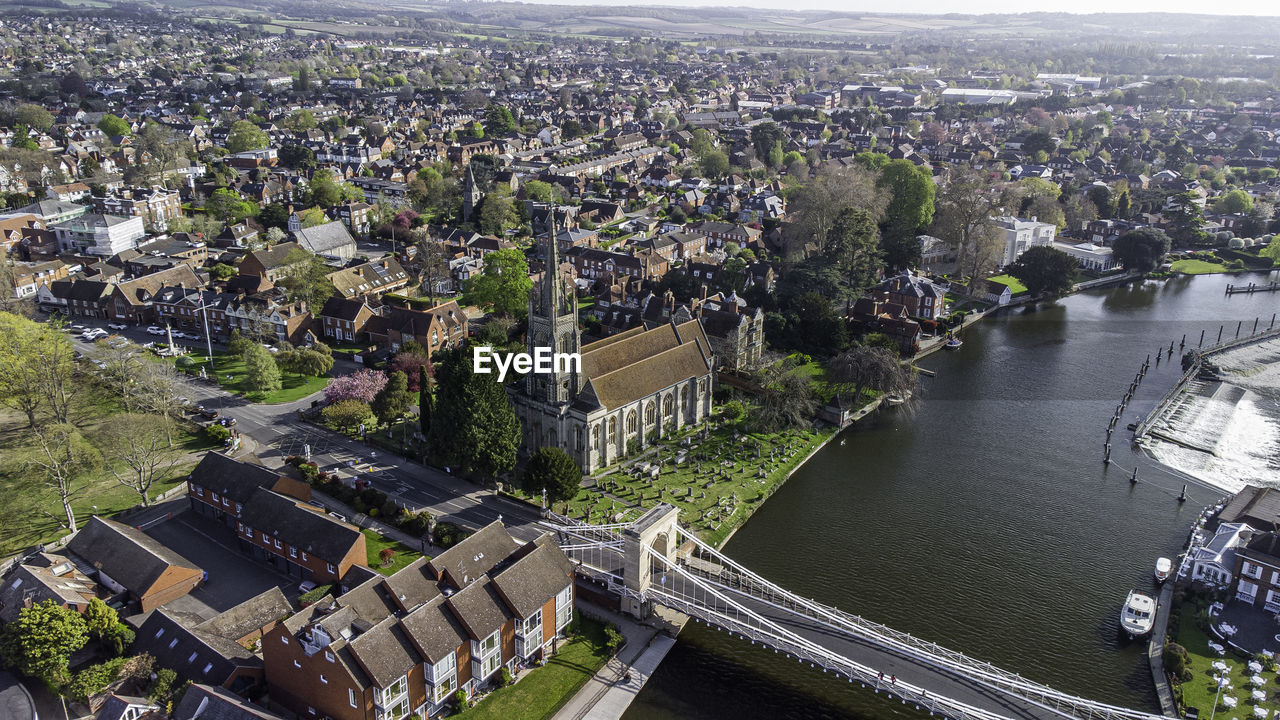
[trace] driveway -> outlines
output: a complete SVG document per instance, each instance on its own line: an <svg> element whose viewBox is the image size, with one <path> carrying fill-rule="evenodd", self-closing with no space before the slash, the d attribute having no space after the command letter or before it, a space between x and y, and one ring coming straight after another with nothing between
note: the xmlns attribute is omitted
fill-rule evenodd
<svg viewBox="0 0 1280 720"><path fill-rule="evenodd" d="M0 672L0 716L8 720L37 720L37 715L35 704L29 692L15 676L7 672Z"/></svg>
<svg viewBox="0 0 1280 720"><path fill-rule="evenodd" d="M190 613L208 619L278 585L291 601L297 597L297 581L254 562L236 550L234 534L230 529L210 519L187 511L144 530L147 534L194 563L208 573L208 581L185 596L166 604L166 609Z"/></svg>

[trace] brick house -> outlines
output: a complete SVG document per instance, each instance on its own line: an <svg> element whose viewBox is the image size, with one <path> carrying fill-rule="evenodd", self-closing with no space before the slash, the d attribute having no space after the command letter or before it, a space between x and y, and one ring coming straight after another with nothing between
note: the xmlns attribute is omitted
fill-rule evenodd
<svg viewBox="0 0 1280 720"><path fill-rule="evenodd" d="M252 492L236 520L237 541L240 551L288 575L319 584L337 582L354 566L367 566L365 537L354 527L329 516L321 509L296 499L265 488L258 488Z"/></svg>
<svg viewBox="0 0 1280 720"><path fill-rule="evenodd" d="M1236 550L1233 594L1236 599L1254 605L1270 614L1280 613L1280 532L1258 532L1243 540Z"/></svg>
<svg viewBox="0 0 1280 720"><path fill-rule="evenodd" d="M133 527L111 520L95 516L79 530L68 544L67 549L95 569L97 582L117 594L127 594L130 600L138 603L142 612L147 612L187 594L201 582L204 575L203 570L167 547Z"/></svg>
<svg viewBox="0 0 1280 720"><path fill-rule="evenodd" d="M730 242L736 243L740 247L744 248L758 243L762 237L762 230L743 225L711 221L704 221L689 226L688 232L705 236L712 247L719 248Z"/></svg>
<svg viewBox="0 0 1280 720"><path fill-rule="evenodd" d="M430 353L459 346L468 338L468 318L456 301L449 301L427 310L416 310L407 308L391 307L389 314L371 319L365 326L372 341L397 350L410 340L414 340Z"/></svg>
<svg viewBox="0 0 1280 720"><path fill-rule="evenodd" d="M377 314L363 297L347 298L333 296L327 301L320 314L321 331L323 336L339 341L355 341L365 334L365 325Z"/></svg>
<svg viewBox="0 0 1280 720"><path fill-rule="evenodd" d="M407 273L394 257L387 256L382 258L331 272L328 277L333 284L338 295L345 298L351 298L359 296L378 297L385 293L403 289L409 285L410 279Z"/></svg>
<svg viewBox="0 0 1280 720"><path fill-rule="evenodd" d="M181 215L181 201L178 193L158 187L151 188L135 188L118 191L104 197L93 197L93 211L98 214L128 217L141 217L146 226L159 231L166 230L170 221Z"/></svg>
<svg viewBox="0 0 1280 720"><path fill-rule="evenodd" d="M327 599L285 620L263 638L263 655L271 698L303 718L329 717L338 720L382 720L386 718L436 717L459 689L468 695L495 679L501 668L513 669L517 662L539 660L572 618L573 586L572 565L548 535L520 546L498 521L432 560L422 558L387 577L375 576L335 599Z"/></svg>
<svg viewBox="0 0 1280 720"><path fill-rule="evenodd" d="M295 250L303 250L297 242L284 242L265 249L255 250L247 254L238 265L238 274L255 276L264 278L273 284L283 276L287 268L286 258Z"/></svg>
<svg viewBox="0 0 1280 720"><path fill-rule="evenodd" d="M204 284L188 264L180 264L174 267L116 284L113 289L106 305L108 319L135 324L151 323L156 317L154 302L156 294L165 286L183 286L193 288L199 288Z"/></svg>
<svg viewBox="0 0 1280 720"><path fill-rule="evenodd" d="M260 487L309 503L312 489L307 483L280 474L255 462L235 459L219 452L208 452L187 477L188 497L193 512L220 522L230 528L235 528L244 506Z"/></svg>

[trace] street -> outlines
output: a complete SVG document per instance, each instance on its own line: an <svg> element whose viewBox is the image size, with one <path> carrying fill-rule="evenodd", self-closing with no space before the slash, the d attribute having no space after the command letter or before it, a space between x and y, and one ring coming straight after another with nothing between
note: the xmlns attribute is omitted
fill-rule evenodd
<svg viewBox="0 0 1280 720"><path fill-rule="evenodd" d="M312 402L323 398L320 393L293 402L276 405L255 404L226 392L212 383L182 376L183 394L192 402L216 410L220 416L236 419L235 430L250 441L240 453L253 452L266 466L279 469L289 455L303 455L306 446L310 446L311 458L323 470L343 468L345 474L356 474L409 510L427 510L434 518L474 529L500 518L514 536L529 541L541 534L537 511L447 473L399 458L300 419L298 411L310 408ZM153 340L142 327L131 327L114 333L140 344ZM345 374L360 368L358 364L337 356L332 373ZM89 356L96 345L72 336L74 348ZM105 327L105 323L81 319L76 322L89 327ZM358 470L347 469L347 462L361 460ZM188 345L203 346L203 342L187 340Z"/></svg>

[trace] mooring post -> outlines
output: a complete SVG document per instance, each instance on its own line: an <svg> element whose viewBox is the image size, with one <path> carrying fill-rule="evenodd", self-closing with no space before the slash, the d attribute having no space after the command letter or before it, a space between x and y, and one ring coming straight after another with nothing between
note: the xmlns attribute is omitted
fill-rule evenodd
<svg viewBox="0 0 1280 720"><path fill-rule="evenodd" d="M1111 446L1111 442L1106 442L1104 448L1104 464L1110 464Z"/></svg>
<svg viewBox="0 0 1280 720"><path fill-rule="evenodd" d="M1260 318L1255 317L1255 321L1251 335L1252 334L1256 334L1258 329L1258 326Z"/></svg>
<svg viewBox="0 0 1280 720"><path fill-rule="evenodd" d="M1182 487L1182 490L1177 500L1180 503L1186 502L1187 498L1186 493L1187 485L1184 483Z"/></svg>
<svg viewBox="0 0 1280 720"><path fill-rule="evenodd" d="M1220 325L1217 342L1220 343L1222 335L1225 325Z"/></svg>
<svg viewBox="0 0 1280 720"><path fill-rule="evenodd" d="M1181 349L1185 347L1186 341L1186 334L1184 333L1180 342L1179 347Z"/></svg>
<svg viewBox="0 0 1280 720"><path fill-rule="evenodd" d="M1132 472L1130 480L1131 484L1137 484L1137 471L1136 466Z"/></svg>
<svg viewBox="0 0 1280 720"><path fill-rule="evenodd" d="M1242 325L1242 321L1239 321L1235 337L1238 339Z"/></svg>
<svg viewBox="0 0 1280 720"><path fill-rule="evenodd" d="M1203 346L1203 342L1205 333L1206 332L1202 329L1200 336L1199 345L1197 346L1201 347Z"/></svg>

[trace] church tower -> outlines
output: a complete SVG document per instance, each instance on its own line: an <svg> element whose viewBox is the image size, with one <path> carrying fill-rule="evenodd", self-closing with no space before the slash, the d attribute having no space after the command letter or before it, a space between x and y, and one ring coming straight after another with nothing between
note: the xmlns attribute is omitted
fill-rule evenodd
<svg viewBox="0 0 1280 720"><path fill-rule="evenodd" d="M470 165L468 164L464 180L463 193L463 222L466 222L475 220L475 211L483 198L483 194L479 188Z"/></svg>
<svg viewBox="0 0 1280 720"><path fill-rule="evenodd" d="M528 353L533 354L538 347L548 348L557 353L579 353L581 348L577 303L573 287L562 271L557 237L558 229L553 223L545 248L545 268L542 279L531 294L528 327ZM551 374L530 373L526 379L526 391L529 398L552 405L564 405L569 403L581 389L581 378L575 370Z"/></svg>

